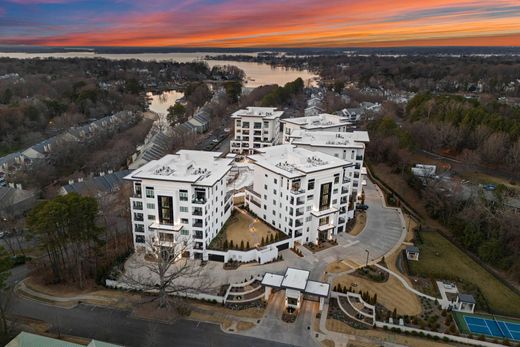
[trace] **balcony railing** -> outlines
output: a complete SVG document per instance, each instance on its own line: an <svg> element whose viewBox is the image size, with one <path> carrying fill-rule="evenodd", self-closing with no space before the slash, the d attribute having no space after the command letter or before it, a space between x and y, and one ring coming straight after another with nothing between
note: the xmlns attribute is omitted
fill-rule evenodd
<svg viewBox="0 0 520 347"><path fill-rule="evenodd" d="M299 220L296 220L295 223L295 227L299 227L303 225L303 222Z"/></svg>
<svg viewBox="0 0 520 347"><path fill-rule="evenodd" d="M196 196L192 196L192 203L197 204L205 204L207 201L205 197Z"/></svg>
<svg viewBox="0 0 520 347"><path fill-rule="evenodd" d="M344 187L344 185L341 190L342 195L343 194L347 194L349 190L348 187Z"/></svg>
<svg viewBox="0 0 520 347"><path fill-rule="evenodd" d="M202 208L194 208L193 213L193 215L200 216L204 215L203 214L203 212Z"/></svg>
<svg viewBox="0 0 520 347"><path fill-rule="evenodd" d="M302 205L306 202L304 200L298 199L297 198L296 205Z"/></svg>
<svg viewBox="0 0 520 347"><path fill-rule="evenodd" d="M194 221L192 225L193 227L202 228L203 224L203 222L201 221Z"/></svg>
<svg viewBox="0 0 520 347"><path fill-rule="evenodd" d="M300 195L305 193L305 189L294 187L292 187L290 191L291 194L296 195Z"/></svg>
<svg viewBox="0 0 520 347"><path fill-rule="evenodd" d="M344 177L343 179L343 183L350 183L351 181L352 180L348 177Z"/></svg>
<svg viewBox="0 0 520 347"><path fill-rule="evenodd" d="M300 210L296 210L296 216L301 216L305 213L304 212Z"/></svg>
<svg viewBox="0 0 520 347"><path fill-rule="evenodd" d="M134 202L133 205L133 209L136 210L142 210L143 208L143 204L141 203Z"/></svg>
<svg viewBox="0 0 520 347"><path fill-rule="evenodd" d="M134 213L134 221L144 221L144 217L141 215L135 215Z"/></svg>

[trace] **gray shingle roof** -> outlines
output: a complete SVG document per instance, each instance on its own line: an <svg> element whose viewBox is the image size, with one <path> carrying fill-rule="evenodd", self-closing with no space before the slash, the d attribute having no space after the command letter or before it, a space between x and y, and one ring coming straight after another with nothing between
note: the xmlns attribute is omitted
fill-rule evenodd
<svg viewBox="0 0 520 347"><path fill-rule="evenodd" d="M129 174L132 170L124 170L101 176L94 177L81 182L79 182L63 186L63 190L67 193L75 192L81 195L85 195L103 193L109 193L114 191L118 189L124 181L123 177Z"/></svg>

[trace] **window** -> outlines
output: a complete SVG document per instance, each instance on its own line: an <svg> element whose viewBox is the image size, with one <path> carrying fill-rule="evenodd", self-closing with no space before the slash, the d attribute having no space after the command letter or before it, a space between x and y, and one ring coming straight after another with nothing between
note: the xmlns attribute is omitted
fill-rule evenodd
<svg viewBox="0 0 520 347"><path fill-rule="evenodd" d="M249 122L248 121L244 121L243 123L242 121L242 128L249 128Z"/></svg>
<svg viewBox="0 0 520 347"><path fill-rule="evenodd" d="M173 198L169 196L158 196L159 216L159 220L160 224L172 225L173 223Z"/></svg>
<svg viewBox="0 0 520 347"><path fill-rule="evenodd" d="M335 184L339 183L339 174L335 174L334 177L334 182Z"/></svg>
<svg viewBox="0 0 520 347"><path fill-rule="evenodd" d="M275 177L273 180L274 184L277 184L277 180Z"/></svg>
<svg viewBox="0 0 520 347"><path fill-rule="evenodd" d="M185 236L189 235L189 230L182 229L180 233L180 234Z"/></svg>
<svg viewBox="0 0 520 347"><path fill-rule="evenodd" d="M136 235L135 238L135 242L138 243L145 243L145 236L143 235Z"/></svg>
<svg viewBox="0 0 520 347"><path fill-rule="evenodd" d="M154 196L154 188L152 187L146 187L146 197L149 198L154 198L155 194Z"/></svg>
<svg viewBox="0 0 520 347"><path fill-rule="evenodd" d="M141 183L135 183L134 189L135 195L136 197L141 198L142 196L142 188Z"/></svg>
<svg viewBox="0 0 520 347"><path fill-rule="evenodd" d="M310 179L308 182L308 190L310 190L314 189L315 183L315 179Z"/></svg>
<svg viewBox="0 0 520 347"><path fill-rule="evenodd" d="M312 216L309 216L305 218L306 223L307 222L311 222L312 218Z"/></svg>
<svg viewBox="0 0 520 347"><path fill-rule="evenodd" d="M328 224L329 220L329 218L327 215L326 217L320 218L319 221L319 226L325 225Z"/></svg>
<svg viewBox="0 0 520 347"><path fill-rule="evenodd" d="M320 196L319 205L319 209L320 211L328 209L330 205L331 197L331 188L332 184L330 183L325 183L321 185Z"/></svg>
<svg viewBox="0 0 520 347"><path fill-rule="evenodd" d="M188 201L188 191L186 190L180 190L179 193L179 200L182 201Z"/></svg>
<svg viewBox="0 0 520 347"><path fill-rule="evenodd" d="M189 212L189 210L187 206L181 206L179 207L180 211L181 212Z"/></svg>
<svg viewBox="0 0 520 347"><path fill-rule="evenodd" d="M144 231L144 225L140 224L134 224L134 228L135 232L138 232L143 233Z"/></svg>
<svg viewBox="0 0 520 347"><path fill-rule="evenodd" d="M189 219L185 218L181 218L181 223L184 224L189 224Z"/></svg>
<svg viewBox="0 0 520 347"><path fill-rule="evenodd" d="M155 204L153 203L147 203L147 209L155 209Z"/></svg>
<svg viewBox="0 0 520 347"><path fill-rule="evenodd" d="M147 218L149 220L155 220L156 219L155 215L148 215Z"/></svg>

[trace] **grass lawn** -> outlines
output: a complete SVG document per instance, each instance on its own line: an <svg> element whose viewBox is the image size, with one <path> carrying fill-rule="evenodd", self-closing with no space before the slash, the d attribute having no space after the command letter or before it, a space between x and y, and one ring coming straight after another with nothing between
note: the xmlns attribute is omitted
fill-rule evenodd
<svg viewBox="0 0 520 347"><path fill-rule="evenodd" d="M418 246L421 250L419 262L409 262L410 266L414 273L424 277L432 277L436 279L454 279L459 278L478 287L487 301L490 308L493 312L513 316L520 316L520 295L518 295L503 284L487 271L438 233L433 232L422 232L421 235L424 243Z"/></svg>
<svg viewBox="0 0 520 347"><path fill-rule="evenodd" d="M239 246L243 240L244 246L246 246L248 242L251 248L256 247L261 245L262 237L267 244L271 237L276 238L277 235L282 238L287 237L283 233L273 228L259 218L254 217L244 210L240 209L235 209L223 228L210 244L210 248L217 249L221 249L226 239L229 245L232 240L234 246Z"/></svg>

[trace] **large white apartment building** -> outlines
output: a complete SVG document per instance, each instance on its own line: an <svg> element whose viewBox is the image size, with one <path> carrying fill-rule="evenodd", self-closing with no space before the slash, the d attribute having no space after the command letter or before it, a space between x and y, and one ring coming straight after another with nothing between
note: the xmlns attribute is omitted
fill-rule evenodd
<svg viewBox="0 0 520 347"><path fill-rule="evenodd" d="M269 224L283 232L292 238L291 247L296 240L302 243L317 243L321 240L330 239L339 232L343 231L346 223L353 213L348 211L350 196L350 180L353 164L348 161L323 153L310 151L290 144L286 144L258 150L258 154L247 156L254 166L254 178L252 187L246 189L246 204L252 212Z"/></svg>
<svg viewBox="0 0 520 347"><path fill-rule="evenodd" d="M187 242L191 257L207 259L207 246L219 231L231 214L232 206L231 192L226 188L227 178L234 158L222 157L220 152L211 152L182 150L173 155L168 155L158 160L151 161L124 178L133 181L133 197L130 198L134 243L135 249L144 248L151 242L163 247L176 247L182 243Z"/></svg>
<svg viewBox="0 0 520 347"><path fill-rule="evenodd" d="M301 117L282 119L283 129L283 143L290 143L289 138L292 133L297 130L320 131L324 131L343 132L347 131L351 128L352 124L346 117L332 114L323 113L316 116Z"/></svg>
<svg viewBox="0 0 520 347"><path fill-rule="evenodd" d="M283 111L277 111L276 108L266 107L247 107L246 109L242 109L235 112L231 116L234 120L235 134L234 138L230 143L230 151L234 153L245 153L252 154L258 149L272 146L279 143L280 123L280 118L283 114Z"/></svg>
<svg viewBox="0 0 520 347"><path fill-rule="evenodd" d="M322 131L294 130L289 137L289 142L299 148L303 148L312 151L324 153L354 163L353 171L349 172L352 183L352 191L354 196L360 196L362 192L362 184L363 176L362 171L366 145L369 141L369 137L368 132L364 131L340 132Z"/></svg>

